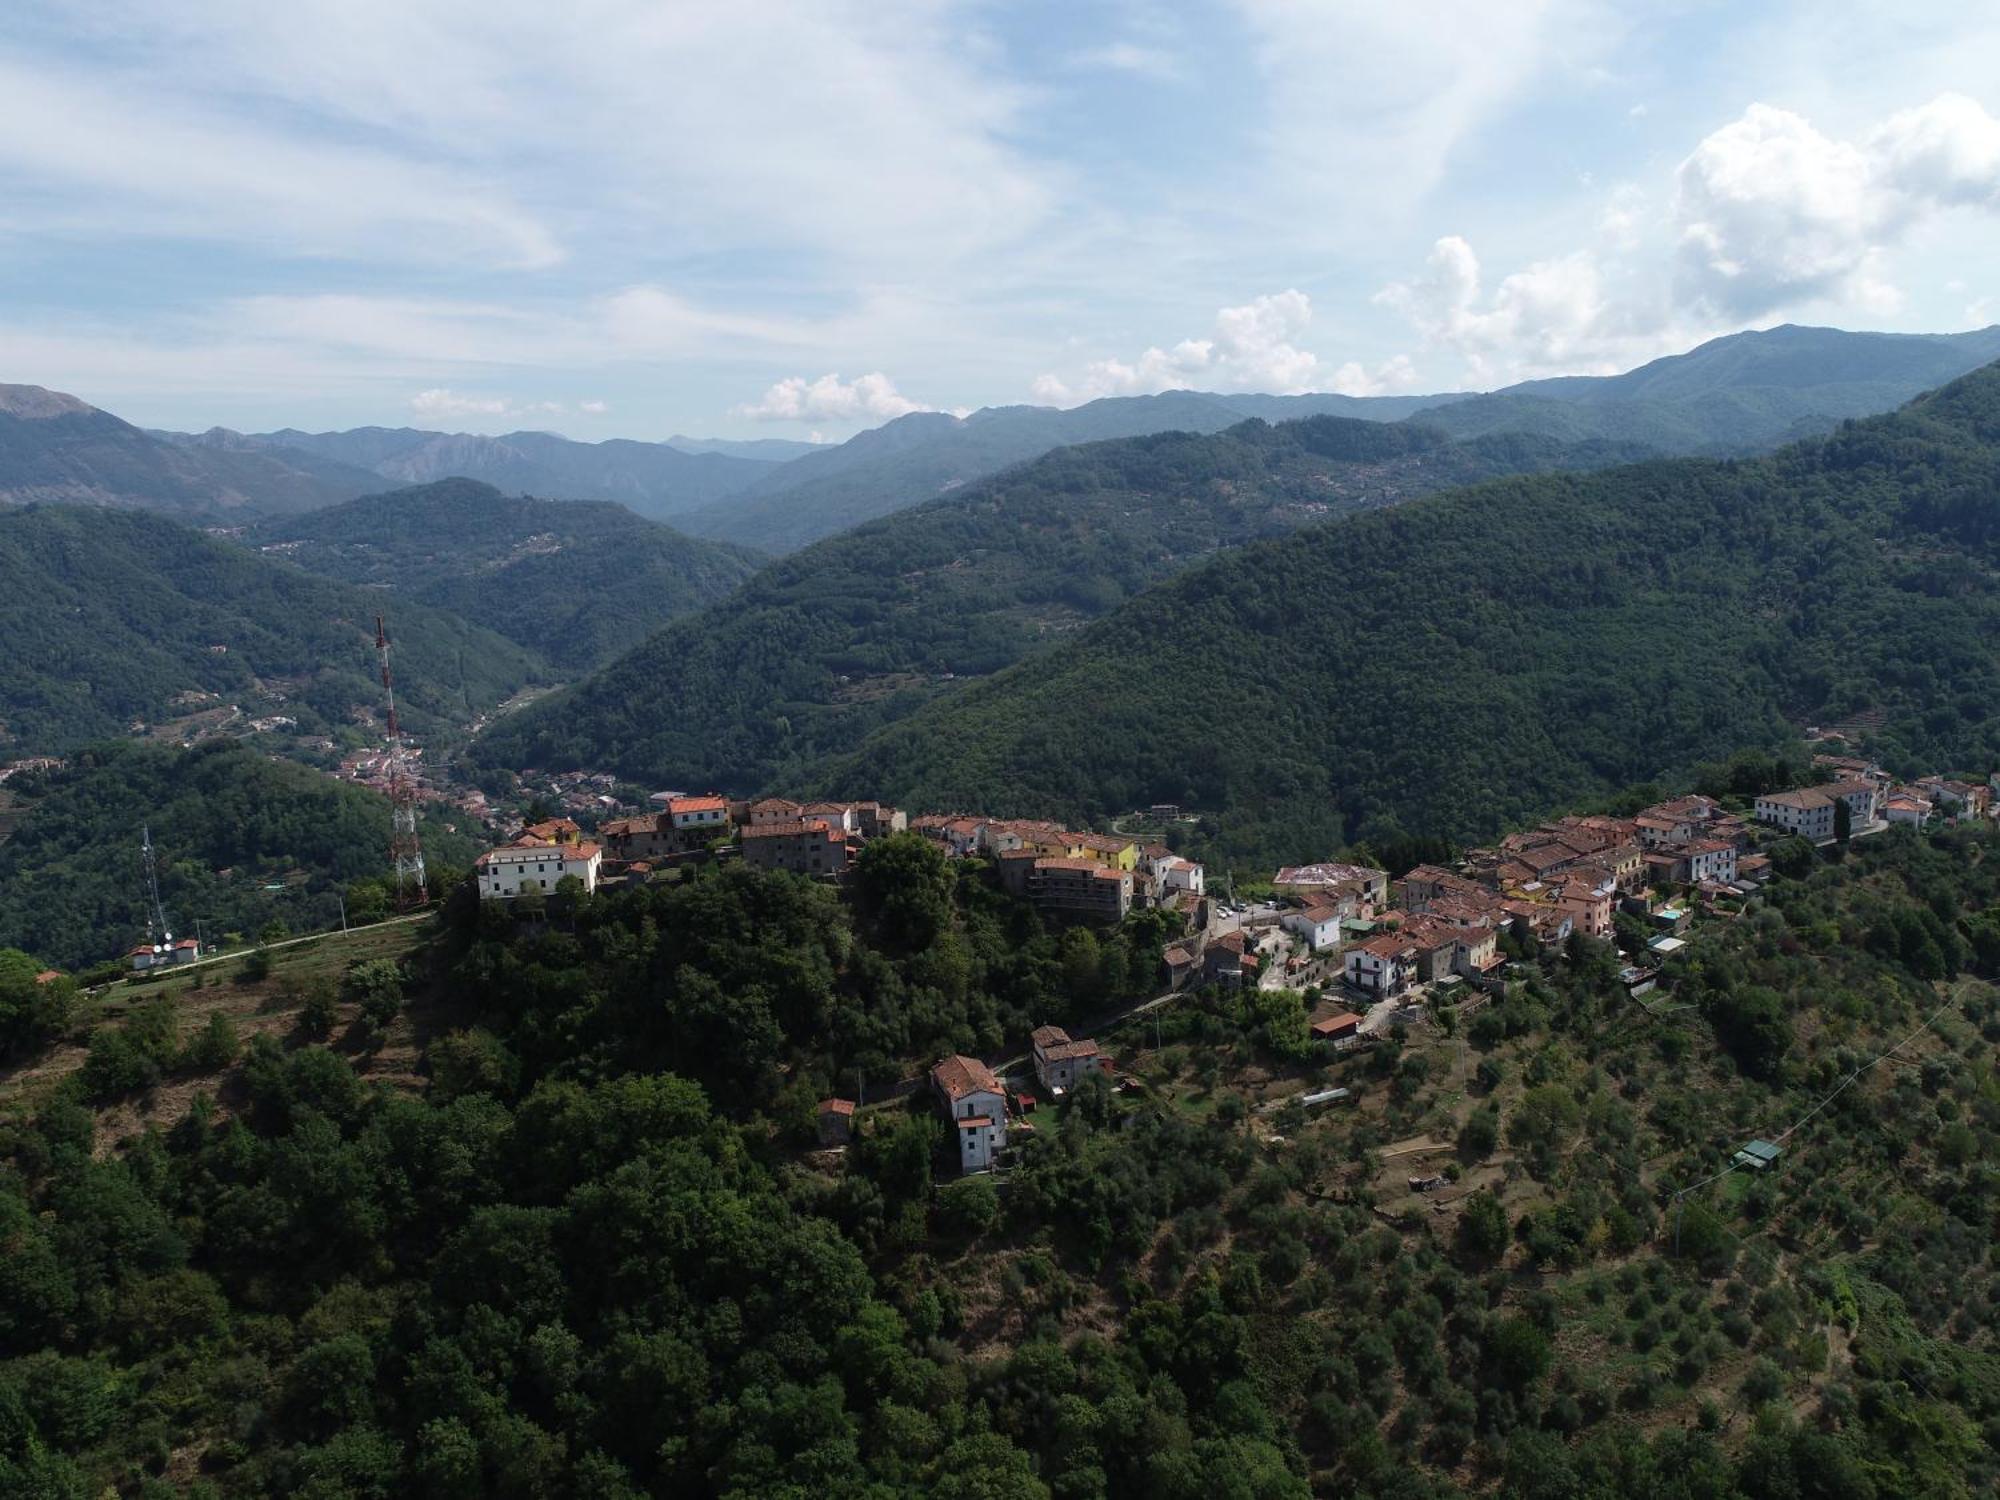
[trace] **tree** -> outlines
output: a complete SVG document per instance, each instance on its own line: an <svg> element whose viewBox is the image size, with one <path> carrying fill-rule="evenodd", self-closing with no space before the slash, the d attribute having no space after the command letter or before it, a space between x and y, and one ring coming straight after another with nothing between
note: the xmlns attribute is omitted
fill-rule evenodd
<svg viewBox="0 0 2000 1500"><path fill-rule="evenodd" d="M1497 1261L1506 1250L1510 1233L1505 1210L1497 1196L1490 1191L1481 1191L1470 1196L1466 1201L1458 1223L1457 1238L1460 1248L1473 1258L1485 1262Z"/></svg>
<svg viewBox="0 0 2000 1500"><path fill-rule="evenodd" d="M1527 1317L1516 1315L1499 1319L1489 1326L1484 1342L1485 1363L1490 1376L1504 1388L1517 1394L1524 1391L1547 1372L1552 1356L1550 1342L1543 1330Z"/></svg>
<svg viewBox="0 0 2000 1500"><path fill-rule="evenodd" d="M1844 848L1849 842L1852 831L1852 811L1845 796L1835 796L1833 825L1835 842Z"/></svg>
<svg viewBox="0 0 2000 1500"><path fill-rule="evenodd" d="M855 863L853 892L857 911L886 949L905 953L928 947L950 925L953 876L942 849L920 834L905 832L874 840L865 846Z"/></svg>

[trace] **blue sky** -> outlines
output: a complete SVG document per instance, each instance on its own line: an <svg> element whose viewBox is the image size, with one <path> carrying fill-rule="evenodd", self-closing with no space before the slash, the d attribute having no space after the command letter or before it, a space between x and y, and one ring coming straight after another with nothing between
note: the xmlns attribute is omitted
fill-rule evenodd
<svg viewBox="0 0 2000 1500"><path fill-rule="evenodd" d="M2000 10L1988 6L1808 4L1265 0L1008 4L414 0L14 0L0 34L0 379L63 388L147 425L544 427L586 438L694 433L839 437L908 410L1080 399L1170 388L1384 391L1477 388L1547 373L1612 371L1734 329L1791 321L1938 332L2000 322Z"/></svg>

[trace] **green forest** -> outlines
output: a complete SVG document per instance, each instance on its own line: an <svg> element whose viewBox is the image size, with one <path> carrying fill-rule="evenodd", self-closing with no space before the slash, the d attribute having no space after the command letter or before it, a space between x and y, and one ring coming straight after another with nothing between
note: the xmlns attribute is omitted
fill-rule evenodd
<svg viewBox="0 0 2000 1500"><path fill-rule="evenodd" d="M1345 843L1415 834L1478 837L1631 782L1671 779L1742 744L1773 745L1811 724L1862 722L1873 752L1901 773L1999 765L2000 637L2000 367L1992 367L1894 413L1750 462L1671 460L1599 473L1525 477L1407 503L1232 551L1139 594L1094 626L885 730L814 779L917 806L1097 818L1162 801L1213 812L1220 854L1247 862L1315 858Z"/></svg>
<svg viewBox="0 0 2000 1500"><path fill-rule="evenodd" d="M239 1051L233 1037L177 1043L170 1000L109 1024L87 1067L0 1128L0 1489L10 1494L370 1497L977 1496L992 1500L1505 1496L1512 1500L1970 1500L2000 1481L2000 1362L1994 1344L2000 841L1955 831L1884 836L1802 865L1740 919L1700 926L1657 1009L1627 998L1610 948L1582 939L1523 963L1498 1001L1349 1057L1305 1041L1299 997L1193 995L1113 1042L1141 1089L1092 1084L1049 1106L1006 1179L951 1180L930 1100L871 1087L855 1144L836 1160L811 1151L813 1101L856 1069L880 1081L954 1046L986 1048L1131 989L1156 932L1057 933L913 837L871 845L850 894L738 868L587 899L523 924L460 896L402 965L361 964L342 988L429 1019L421 1093L370 1084L311 1032L258 1039L171 1123L106 1140L130 1081L107 1060L151 1047L180 1086ZM1450 1186L1431 1200L1404 1190L1390 1141L1439 1138ZM1682 1195L1755 1135L1783 1136L1781 1164ZM1263 1094L1334 1084L1356 1096L1339 1111L1257 1110Z"/></svg>
<svg viewBox="0 0 2000 1500"><path fill-rule="evenodd" d="M473 480L451 479L365 497L258 530L259 545L312 572L353 584L386 588L401 597L444 610L539 654L563 673L587 673L634 647L666 623L726 597L760 561L746 549L687 537L612 503L510 497Z"/></svg>
<svg viewBox="0 0 2000 1500"><path fill-rule="evenodd" d="M380 704L373 629L385 602L378 592L320 579L160 517L141 512L31 505L0 512L0 620L10 647L0 658L0 758L59 752L148 724L236 704L248 714L292 717L299 733L330 735ZM442 610L400 600L390 612L404 722L417 735L446 734L530 683L546 679L547 670L531 652Z"/></svg>
<svg viewBox="0 0 2000 1500"><path fill-rule="evenodd" d="M1612 463L1631 450L1502 435L1454 445L1423 428L1321 416L1272 426L1255 419L1213 436L1172 433L1066 448L957 494L873 522L770 564L733 596L673 624L590 680L499 723L474 749L482 765L613 768L636 779L752 791L797 778L922 704L1066 638L1156 581L1224 548L1493 475Z"/></svg>
<svg viewBox="0 0 2000 1500"><path fill-rule="evenodd" d="M354 919L380 915L390 807L379 794L267 756L234 741L216 739L187 750L120 742L87 747L61 772L16 776L8 784L25 806L12 836L0 843L0 946L22 949L59 968L84 968L119 956L149 933L140 830L149 826L156 847L162 900L177 935L254 937L274 924L293 932L322 931L340 926L339 894L350 892ZM478 850L471 838L427 817L422 829L430 859L439 870L464 869Z"/></svg>

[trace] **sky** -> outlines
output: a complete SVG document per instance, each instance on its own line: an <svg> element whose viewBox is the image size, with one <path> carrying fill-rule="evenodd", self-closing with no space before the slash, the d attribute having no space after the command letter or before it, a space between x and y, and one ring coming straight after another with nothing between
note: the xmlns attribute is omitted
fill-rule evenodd
<svg viewBox="0 0 2000 1500"><path fill-rule="evenodd" d="M12 0L0 25L0 380L61 388L146 426L329 429L367 424L657 438L672 434L836 439L910 411L1082 400L1176 388L1372 393L1487 388L1542 374L1614 372L1726 332L1787 322L1944 333L2000 320L2000 6L1547 0L965 0L650 0Z"/></svg>

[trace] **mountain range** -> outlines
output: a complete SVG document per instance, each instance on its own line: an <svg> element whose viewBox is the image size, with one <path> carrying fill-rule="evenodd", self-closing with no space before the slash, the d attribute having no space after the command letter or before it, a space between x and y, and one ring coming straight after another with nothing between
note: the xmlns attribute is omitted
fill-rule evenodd
<svg viewBox="0 0 2000 1500"><path fill-rule="evenodd" d="M1509 479L1365 514L1219 555L1142 593L1075 637L919 711L827 769L819 782L922 805L1096 817L1162 801L1216 812L1223 851L1242 858L1289 859L1403 831L1467 838L1749 745L1778 743L1808 725L1857 720L1893 769L1990 768L2000 751L2000 364L1888 414L1750 461L1667 460L1605 471Z"/></svg>
<svg viewBox="0 0 2000 1500"><path fill-rule="evenodd" d="M467 479L452 479L360 498L259 528L252 538L260 551L345 583L371 586L448 611L543 655L559 672L577 673L601 666L672 620L729 596L759 565L754 553L726 544L690 538L608 501L552 501L503 495L491 486Z"/></svg>
<svg viewBox="0 0 2000 1500"><path fill-rule="evenodd" d="M1274 421L1320 414L1393 421L1415 418L1460 437L1506 432L1537 434L1570 443L1595 439L1645 444L1665 454L1742 455L1830 428L1839 420L1884 411L2000 356L2000 326L1952 335L1899 335L1789 326L1723 337L1619 375L1531 381L1482 396L1223 395L1181 391L1155 396L1108 398L1069 410L1034 407L988 408L959 419L942 413L915 413L784 466L726 502L686 513L675 523L690 531L781 552L940 494L1061 445L1170 430L1211 434L1252 415Z"/></svg>
<svg viewBox="0 0 2000 1500"><path fill-rule="evenodd" d="M750 486L783 461L715 451L686 451L668 444L616 439L595 443L576 442L547 432L521 431L495 437L404 428L367 427L345 431L312 433L291 429L247 435L219 428L199 435L160 434L183 449L229 452L301 454L375 475L368 489L379 489L381 479L416 485L459 476L487 483L506 493L617 501L646 518L667 519Z"/></svg>

